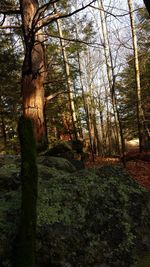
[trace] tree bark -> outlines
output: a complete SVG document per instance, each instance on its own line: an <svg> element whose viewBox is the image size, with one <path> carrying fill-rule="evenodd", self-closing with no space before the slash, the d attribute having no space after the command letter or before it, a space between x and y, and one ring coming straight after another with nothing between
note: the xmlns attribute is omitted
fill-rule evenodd
<svg viewBox="0 0 150 267"><path fill-rule="evenodd" d="M137 40L135 26L133 12L132 0L128 0L128 3L130 15L130 19L132 34L132 38L134 54L135 73L136 88L136 92L137 112L138 133L139 137L139 148L140 152L142 152L144 143L143 136L144 130L143 123L143 119L144 115L142 107L141 93L140 76L139 64L138 57L138 53Z"/></svg>
<svg viewBox="0 0 150 267"><path fill-rule="evenodd" d="M82 95L83 103L86 116L86 121L88 132L89 139L90 149L92 157L93 163L95 159L94 156L94 152L92 142L91 128L90 126L89 111L86 99L85 100L85 95L82 79L82 73L81 69L80 56L79 51L77 51L77 57L79 68L79 72L80 80Z"/></svg>
<svg viewBox="0 0 150 267"><path fill-rule="evenodd" d="M69 99L70 111L72 120L73 130L73 135L75 140L78 140L77 123L77 118L76 114L74 101L73 98L73 88L70 75L70 66L69 66L67 53L65 47L65 41L64 43L62 28L60 19L55 22L57 23L57 27L60 38L60 41L62 53L64 61L65 70L66 74L67 86ZM54 4L55 10L56 8L56 4Z"/></svg>
<svg viewBox="0 0 150 267"><path fill-rule="evenodd" d="M2 130L4 145L4 149L6 149L7 145L7 136L6 131L5 122L3 114L1 114L1 120Z"/></svg>
<svg viewBox="0 0 150 267"><path fill-rule="evenodd" d="M36 237L37 209L38 182L38 174L36 160L36 146L33 129L31 119L26 119L28 118L21 117L18 128L21 148L21 181L22 191L21 212L21 216L20 227L18 237L16 242L16 246L14 258L14 267L35 267L35 255L36 241Z"/></svg>
<svg viewBox="0 0 150 267"><path fill-rule="evenodd" d="M43 42L43 36L41 30L36 32L36 26L39 26L39 22L34 23L34 18L37 11L39 7L37 0L20 0L20 6L22 18L22 25L24 38L25 48L25 56L22 69L22 89L23 109L23 113L24 117L29 118L33 121L33 125L34 131L37 147L40 150L44 149L47 145L47 140L45 123L44 116L44 84L46 72L45 67L45 54Z"/></svg>
<svg viewBox="0 0 150 267"><path fill-rule="evenodd" d="M117 105L117 101L115 89L115 78L113 61L110 43L108 35L108 32L106 18L104 11L103 2L104 1L100 0L99 3L99 9L100 7L102 29L104 41L104 46L105 58L106 62L107 74L109 85L111 97L112 104L114 115L114 119L116 132L117 146L117 151L120 155L120 142L119 142L121 139L121 150L123 158L124 158L125 150L124 139L123 134L122 125L121 121L120 116Z"/></svg>

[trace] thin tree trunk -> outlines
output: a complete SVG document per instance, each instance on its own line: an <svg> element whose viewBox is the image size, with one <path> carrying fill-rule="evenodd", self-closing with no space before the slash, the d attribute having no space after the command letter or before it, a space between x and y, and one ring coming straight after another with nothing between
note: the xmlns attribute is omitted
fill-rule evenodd
<svg viewBox="0 0 150 267"><path fill-rule="evenodd" d="M57 26L60 38L60 42L63 56L65 69L67 82L67 87L69 94L68 93L69 98L70 110L72 120L74 136L75 140L79 139L78 138L77 127L77 120L75 108L73 97L73 88L70 75L70 69L68 61L67 53L65 47L65 43L63 39L63 34L62 30L61 21L59 20L57 20ZM56 4L54 4L55 10L56 8Z"/></svg>
<svg viewBox="0 0 150 267"><path fill-rule="evenodd" d="M7 136L6 131L5 122L3 114L1 114L1 118L2 132L4 144L4 148L6 149L7 145Z"/></svg>
<svg viewBox="0 0 150 267"><path fill-rule="evenodd" d="M83 83L82 78L82 72L81 67L80 54L78 50L77 51L77 56L79 71L80 82L81 86L82 96L84 108L86 116L86 121L88 132L90 147L90 149L92 157L92 161L94 162L95 160L93 146L92 141L92 137L90 124L90 120L89 113L88 104L86 100L85 95ZM78 32L77 23L76 26L76 37L78 40Z"/></svg>
<svg viewBox="0 0 150 267"><path fill-rule="evenodd" d="M88 130L89 140L90 144L90 148L92 156L92 159L94 163L94 154L92 142L91 127L90 129L89 113L88 106L86 102L84 89L82 79L81 69L80 58L79 52L77 52L78 60L79 69L80 81L82 93L83 105L84 103L84 108L86 115L86 122Z"/></svg>
<svg viewBox="0 0 150 267"><path fill-rule="evenodd" d="M102 148L101 155L104 156L106 151L106 138L105 134L104 125L103 112L101 108L101 101L99 97L99 110L100 120L101 134L101 138L102 142L101 146Z"/></svg>
<svg viewBox="0 0 150 267"><path fill-rule="evenodd" d="M96 148L96 154L99 156L101 152L101 147L100 138L97 127L96 116L95 112L93 112L92 119L92 121L94 129L95 144Z"/></svg>
<svg viewBox="0 0 150 267"><path fill-rule="evenodd" d="M106 18L104 11L103 2L102 0L99 0L99 6L102 11L100 11L101 15L101 19L102 29L104 41L104 48L106 64L107 71L107 75L110 89L112 104L113 109L114 113L115 126L116 130L117 139L118 147L118 151L120 155L120 141L121 139L121 146L122 156L124 159L125 151L124 139L123 135L122 126L118 109L117 104L117 102L115 90L115 78L113 62L110 44L109 42L107 25ZM119 132L118 130L119 127ZM120 134L120 138L119 137Z"/></svg>
<svg viewBox="0 0 150 267"><path fill-rule="evenodd" d="M0 107L1 121L2 134L3 138L4 147L6 150L7 142L7 136L5 123L4 114L3 106L2 101L3 103L2 98L2 96L0 96Z"/></svg>
<svg viewBox="0 0 150 267"><path fill-rule="evenodd" d="M143 113L142 106L141 93L140 76L139 64L138 57L138 53L137 40L135 26L133 11L132 0L128 0L128 3L130 15L130 19L132 34L132 38L134 54L135 72L136 89L137 105L137 121L138 125L139 143L139 149L141 153L143 149L143 130L144 132L143 123Z"/></svg>
<svg viewBox="0 0 150 267"><path fill-rule="evenodd" d="M44 115L44 106L45 102L44 97L44 84L46 71L45 68L45 54L43 42L43 36L41 30L35 32L34 17L39 7L38 0L20 0L20 6L22 18L22 25L24 38L25 48L25 56L22 69L22 87L23 109L23 113L24 117L32 119L33 123L35 137L37 146L39 150L43 149L47 146L47 142L46 129ZM38 21L36 27L39 23Z"/></svg>

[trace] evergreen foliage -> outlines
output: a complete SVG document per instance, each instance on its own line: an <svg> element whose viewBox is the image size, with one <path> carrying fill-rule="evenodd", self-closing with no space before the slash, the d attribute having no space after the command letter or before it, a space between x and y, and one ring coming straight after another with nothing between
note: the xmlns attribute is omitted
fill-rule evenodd
<svg viewBox="0 0 150 267"><path fill-rule="evenodd" d="M129 139L137 137L137 133L138 131L137 127L136 104L136 90L135 77L134 64L134 60L133 53L127 56L126 62L126 66L123 71L121 75L120 75L122 79L120 83L117 84L117 88L119 93L118 99L120 112L122 120L123 130L124 128L125 137ZM149 76L150 70L150 49L149 51L150 35L149 18L145 9L140 9L138 12L138 22L137 26L138 32L139 59L141 86L142 107L144 111L145 120L144 125L149 128L150 126L150 114L149 110L150 96L149 92L150 80ZM144 144L148 146L148 141L146 138L146 144ZM144 147L147 149L149 147Z"/></svg>

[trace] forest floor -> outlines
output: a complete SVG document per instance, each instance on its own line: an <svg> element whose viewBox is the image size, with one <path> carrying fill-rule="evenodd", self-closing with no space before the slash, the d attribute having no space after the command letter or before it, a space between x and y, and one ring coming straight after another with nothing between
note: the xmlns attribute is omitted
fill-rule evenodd
<svg viewBox="0 0 150 267"><path fill-rule="evenodd" d="M150 189L150 162L147 161L147 157L150 157L150 152L148 152L145 154L147 155L138 153L138 151L134 150L130 150L127 154L126 169L128 172L139 184L148 189ZM120 158L111 158L107 157L107 158L97 156L96 158L95 156L95 161L93 162L91 158L86 162L86 166L87 168L94 167L101 167L107 165L118 165L123 166L122 161L121 162ZM146 161L145 159L146 156Z"/></svg>

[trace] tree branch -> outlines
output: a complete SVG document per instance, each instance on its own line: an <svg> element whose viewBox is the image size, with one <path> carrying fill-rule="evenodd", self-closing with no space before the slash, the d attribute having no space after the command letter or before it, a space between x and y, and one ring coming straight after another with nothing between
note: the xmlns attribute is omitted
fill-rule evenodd
<svg viewBox="0 0 150 267"><path fill-rule="evenodd" d="M8 25L6 26L0 26L0 29L17 29L22 27L20 25L16 26L18 25Z"/></svg>
<svg viewBox="0 0 150 267"><path fill-rule="evenodd" d="M5 13L3 16L2 22L1 20L0 26L2 26L4 24L6 17Z"/></svg>
<svg viewBox="0 0 150 267"><path fill-rule="evenodd" d="M45 18L41 19L41 26L36 28L36 32L37 31L43 27L48 25L51 22L56 20L57 19L67 18L85 9L95 2L97 1L95 0L92 1L88 4L84 6L83 4L82 7L68 14L60 15L60 13L55 13L57 14L51 15L51 14L46 16Z"/></svg>
<svg viewBox="0 0 150 267"><path fill-rule="evenodd" d="M19 10L0 10L0 13L6 15L12 15L17 14L21 14L21 11Z"/></svg>
<svg viewBox="0 0 150 267"><path fill-rule="evenodd" d="M55 98L64 93L69 93L69 91L59 91L61 92L57 92L53 94L46 97L45 98L45 102L49 101Z"/></svg>
<svg viewBox="0 0 150 267"><path fill-rule="evenodd" d="M120 17L128 16L130 13L131 12L127 12L123 14L114 14L101 8L93 6L94 5L90 5L90 7L91 7L98 10L103 11L103 12L116 18L117 19ZM140 9L142 8L138 8L132 11L135 12L139 10Z"/></svg>
<svg viewBox="0 0 150 267"><path fill-rule="evenodd" d="M46 33L47 35L51 37L56 38L67 41L72 42L80 43L91 46L91 47L95 47L96 48L100 46L104 47L104 45L99 43L85 42L87 41L72 38L68 38L62 37L56 35L50 34L47 32Z"/></svg>

